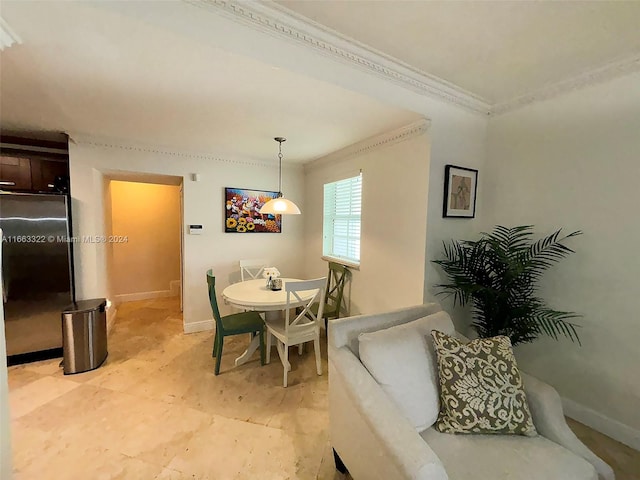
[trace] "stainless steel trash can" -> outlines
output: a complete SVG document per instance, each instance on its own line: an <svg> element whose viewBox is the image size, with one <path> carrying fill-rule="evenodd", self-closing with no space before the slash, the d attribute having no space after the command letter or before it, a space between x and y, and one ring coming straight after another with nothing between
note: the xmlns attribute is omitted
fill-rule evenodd
<svg viewBox="0 0 640 480"><path fill-rule="evenodd" d="M106 298L95 299L78 301L68 306L62 313L63 361L64 374L74 374L96 369L103 363L107 356L106 303Z"/></svg>

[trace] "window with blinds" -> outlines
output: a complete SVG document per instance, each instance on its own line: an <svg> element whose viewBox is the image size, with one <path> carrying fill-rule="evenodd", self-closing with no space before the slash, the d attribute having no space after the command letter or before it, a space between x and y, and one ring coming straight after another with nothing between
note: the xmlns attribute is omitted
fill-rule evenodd
<svg viewBox="0 0 640 480"><path fill-rule="evenodd" d="M323 234L323 256L330 257L359 265L360 261L361 206L362 188L362 175L360 175L324 185L324 211Z"/></svg>

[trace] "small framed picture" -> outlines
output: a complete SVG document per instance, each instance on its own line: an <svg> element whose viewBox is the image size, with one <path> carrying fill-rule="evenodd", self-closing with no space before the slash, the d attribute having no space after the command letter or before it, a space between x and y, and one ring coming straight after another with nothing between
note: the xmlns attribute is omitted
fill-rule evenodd
<svg viewBox="0 0 640 480"><path fill-rule="evenodd" d="M451 165L446 165L445 172L444 198L443 209L443 217L474 218L475 216L477 185L478 170Z"/></svg>

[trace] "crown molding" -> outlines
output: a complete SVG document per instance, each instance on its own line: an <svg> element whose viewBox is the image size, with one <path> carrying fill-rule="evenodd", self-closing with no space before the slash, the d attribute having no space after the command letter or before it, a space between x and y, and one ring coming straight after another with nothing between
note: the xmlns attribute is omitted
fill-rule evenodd
<svg viewBox="0 0 640 480"><path fill-rule="evenodd" d="M272 1L252 2L242 2L231 0L182 0L185 2L203 9L220 14L234 21L285 40L292 43L310 48L341 62L349 64L376 76L403 86L412 90L480 114L488 114L491 106L486 100L451 83L413 67L399 60L343 35L338 32L300 15Z"/></svg>
<svg viewBox="0 0 640 480"><path fill-rule="evenodd" d="M364 154L377 149L399 143L427 132L430 126L430 121L424 118L417 121L394 130L379 135L373 136L316 159L304 164L305 172L319 168L328 164L348 158L357 155Z"/></svg>
<svg viewBox="0 0 640 480"><path fill-rule="evenodd" d="M67 133L69 138L69 142L77 145L95 148L115 149L142 153L176 157L180 158L211 161L227 164L233 164L243 166L257 167L278 169L278 163L263 162L245 158L226 158L208 153L200 152L194 152L164 147L145 145L134 143L124 140L107 138L75 133ZM283 162L283 166L290 168L303 168L303 165L289 162Z"/></svg>
<svg viewBox="0 0 640 480"><path fill-rule="evenodd" d="M558 96L582 89L583 88L609 81L619 77L640 71L640 53L632 56L617 60L600 67L571 78L551 84L534 92L517 97L511 100L494 105L491 109L490 114L494 116L512 111L521 108L530 104L554 98Z"/></svg>
<svg viewBox="0 0 640 480"><path fill-rule="evenodd" d="M317 22L298 14L271 0L256 1L220 0L182 0L185 2L203 9L220 14L236 22L296 44L311 48L336 60L343 62L414 91L463 108L472 112L494 116L514 110L536 102L542 101L631 73L640 71L640 54L614 61L604 66L593 69L572 78L553 83L536 91L502 102L492 104L487 100L447 81L411 66L393 57L346 36Z"/></svg>

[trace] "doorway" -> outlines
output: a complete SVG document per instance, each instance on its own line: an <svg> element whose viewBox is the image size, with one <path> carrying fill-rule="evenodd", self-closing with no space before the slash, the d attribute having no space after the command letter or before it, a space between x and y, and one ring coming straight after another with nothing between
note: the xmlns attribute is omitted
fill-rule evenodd
<svg viewBox="0 0 640 480"><path fill-rule="evenodd" d="M128 302L168 297L178 297L182 308L182 178L136 174L135 176L105 176L105 228L108 295L115 307Z"/></svg>

